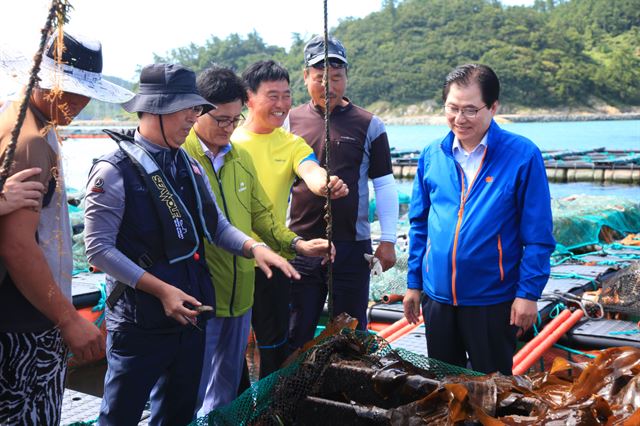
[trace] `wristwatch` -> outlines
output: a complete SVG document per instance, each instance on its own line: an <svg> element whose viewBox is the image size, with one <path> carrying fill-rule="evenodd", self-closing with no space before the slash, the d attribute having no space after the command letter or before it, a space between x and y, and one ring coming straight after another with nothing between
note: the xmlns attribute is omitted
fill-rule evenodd
<svg viewBox="0 0 640 426"><path fill-rule="evenodd" d="M297 254L296 245L298 241L304 240L303 237L299 236L296 236L291 240L290 247L293 252Z"/></svg>
<svg viewBox="0 0 640 426"><path fill-rule="evenodd" d="M262 242L254 242L249 248L250 258L255 258L254 253L253 253L255 248L260 246L268 248L268 246L266 243Z"/></svg>

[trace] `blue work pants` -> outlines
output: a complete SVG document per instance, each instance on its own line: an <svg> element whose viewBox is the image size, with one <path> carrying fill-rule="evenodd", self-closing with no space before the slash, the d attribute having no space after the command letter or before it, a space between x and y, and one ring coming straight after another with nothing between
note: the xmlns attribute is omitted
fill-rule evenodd
<svg viewBox="0 0 640 426"><path fill-rule="evenodd" d="M107 359L108 367L105 379L104 393L98 422L100 426L112 425L117 426L137 425L148 398L151 403L151 414L150 425L184 425L190 423L193 419L203 360L204 346L204 332L192 326L186 326L176 332L164 333L150 333L142 330L128 331L110 331L107 335Z"/></svg>
<svg viewBox="0 0 640 426"><path fill-rule="evenodd" d="M251 309L240 317L215 317L207 321L204 363L198 392L197 417L202 417L217 408L228 404L236 398L245 361L245 355L251 323Z"/></svg>

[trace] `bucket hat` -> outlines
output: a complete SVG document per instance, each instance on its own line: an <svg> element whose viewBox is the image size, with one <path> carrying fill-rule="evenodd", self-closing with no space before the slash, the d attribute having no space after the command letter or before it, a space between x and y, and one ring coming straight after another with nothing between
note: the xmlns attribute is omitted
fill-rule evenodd
<svg viewBox="0 0 640 426"><path fill-rule="evenodd" d="M38 86L43 89L51 89L58 88L64 92L78 94L102 101L113 103L122 103L132 98L134 94L128 90L102 78L102 48L100 42L71 35L65 32L62 39L64 47L59 61L54 60L58 45L57 30L47 40L38 76L39 80ZM0 48L0 70L15 84L27 84L34 61L22 53L12 52L5 48Z"/></svg>
<svg viewBox="0 0 640 426"><path fill-rule="evenodd" d="M196 106L203 105L204 114L216 107L200 95L196 85L196 74L189 69L177 64L158 63L146 66L141 70L139 92L130 100L122 105L127 112L145 112L159 115L168 114Z"/></svg>

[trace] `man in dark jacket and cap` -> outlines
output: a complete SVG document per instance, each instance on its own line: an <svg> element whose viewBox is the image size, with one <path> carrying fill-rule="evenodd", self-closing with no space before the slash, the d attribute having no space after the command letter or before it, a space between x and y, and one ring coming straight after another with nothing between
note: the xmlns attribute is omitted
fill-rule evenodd
<svg viewBox="0 0 640 426"><path fill-rule="evenodd" d="M107 357L108 367L99 421L100 425L122 425L137 424L149 396L151 401L151 424L186 425L193 417L204 352L204 323L215 307L215 297L204 254L204 240L209 241L239 256L254 257L258 266L271 273L269 266L279 267L288 277L298 278L296 271L282 258L232 226L217 207L202 169L180 148L199 115L216 107L198 95L194 72L181 66L170 64L153 64L141 71L139 94L122 106L129 112L137 112L140 120L138 130L126 134L107 132L119 144L119 149L105 156L93 167L88 181L85 214L85 240L89 261L108 274L107 325Z"/></svg>

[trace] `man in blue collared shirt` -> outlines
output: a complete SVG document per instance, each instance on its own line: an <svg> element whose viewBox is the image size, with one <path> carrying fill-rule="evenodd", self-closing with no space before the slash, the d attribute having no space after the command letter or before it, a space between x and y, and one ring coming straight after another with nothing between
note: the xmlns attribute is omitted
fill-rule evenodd
<svg viewBox="0 0 640 426"><path fill-rule="evenodd" d="M422 308L429 356L456 365L487 373L498 371L510 375L517 336L531 327L537 315L537 301L549 277L550 255L554 249L549 191L544 164L539 149L528 139L503 130L492 120L499 106L499 79L488 66L472 64L456 68L447 76L443 90L446 117L451 131L444 139L428 145L420 156L410 208L410 248L407 285L408 289L404 299L404 314L411 323L418 321L422 294Z"/></svg>
<svg viewBox="0 0 640 426"><path fill-rule="evenodd" d="M463 170L466 178L465 182L468 187L469 183L469 180L475 177L483 158L487 143L487 137L485 135L477 146L470 151L467 151L462 145L459 139L455 136L452 149L455 160L459 163Z"/></svg>

